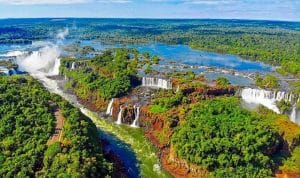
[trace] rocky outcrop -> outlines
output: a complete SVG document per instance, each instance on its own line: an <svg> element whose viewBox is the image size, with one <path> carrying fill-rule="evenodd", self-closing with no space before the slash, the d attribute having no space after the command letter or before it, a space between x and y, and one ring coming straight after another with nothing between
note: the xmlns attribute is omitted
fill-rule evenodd
<svg viewBox="0 0 300 178"><path fill-rule="evenodd" d="M122 119L122 123L124 124L128 124L128 125L132 124L135 118L135 110L134 106L130 105L125 106L123 108Z"/></svg>
<svg viewBox="0 0 300 178"><path fill-rule="evenodd" d="M130 98L128 97L123 97L121 98L116 98L113 103L112 106L113 107L112 118L113 121L117 121L120 110L121 105L124 109L123 110L123 115L121 116L126 117L127 117L127 120L129 116L125 116L124 114L126 109L126 115L128 112L128 114L132 113L129 111L129 109L131 105L133 109L133 104ZM132 119L134 120L134 116Z"/></svg>
<svg viewBox="0 0 300 178"><path fill-rule="evenodd" d="M209 177L209 172L205 169L195 165L187 163L187 161L181 159L177 156L172 148L173 147L169 148L165 148L161 153L161 161L163 168L169 172L173 177L178 178L205 178Z"/></svg>
<svg viewBox="0 0 300 178"><path fill-rule="evenodd" d="M232 95L234 95L237 89L237 87L230 86L228 87L191 87L182 89L182 91L184 95L188 95L194 93L199 93L203 95L209 96L213 97L212 96Z"/></svg>
<svg viewBox="0 0 300 178"><path fill-rule="evenodd" d="M292 173L284 172L280 172L276 174L275 177L278 178L300 178L300 174L298 173Z"/></svg>

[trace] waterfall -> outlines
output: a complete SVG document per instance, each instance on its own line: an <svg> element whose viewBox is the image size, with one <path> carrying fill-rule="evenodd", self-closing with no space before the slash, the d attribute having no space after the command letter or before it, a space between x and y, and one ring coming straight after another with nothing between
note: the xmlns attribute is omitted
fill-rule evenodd
<svg viewBox="0 0 300 178"><path fill-rule="evenodd" d="M290 117L291 121L295 123L296 123L297 117L297 107L295 104L292 109L292 111Z"/></svg>
<svg viewBox="0 0 300 178"><path fill-rule="evenodd" d="M152 87L166 89L172 89L172 84L170 80L163 79L159 78L151 77L143 77L142 82L142 86L148 87Z"/></svg>
<svg viewBox="0 0 300 178"><path fill-rule="evenodd" d="M77 69L76 68L76 63L74 62L72 62L71 66L71 70Z"/></svg>
<svg viewBox="0 0 300 178"><path fill-rule="evenodd" d="M33 51L30 55L17 58L16 61L19 66L19 70L28 72L31 74L36 74L48 76L54 75L58 75L59 73L60 59L59 60L60 51L58 47L59 46L52 45L54 46L46 46L42 48L37 51Z"/></svg>
<svg viewBox="0 0 300 178"><path fill-rule="evenodd" d="M122 118L123 110L122 106L120 106L120 110L118 116L116 124L122 124Z"/></svg>
<svg viewBox="0 0 300 178"><path fill-rule="evenodd" d="M138 107L134 105L135 119L131 125L131 127L138 127L138 123L140 112L140 107Z"/></svg>
<svg viewBox="0 0 300 178"><path fill-rule="evenodd" d="M260 89L245 88L241 90L240 94L242 98L246 103L255 104L260 104L277 113L280 114L280 109L276 106L276 102L282 100L290 102L293 104L293 108L292 112L290 116L291 121L296 122L297 118L296 117L297 113L296 108L296 104L298 100L299 102L299 97L291 93L289 93L281 91L269 91L261 89Z"/></svg>
<svg viewBox="0 0 300 178"><path fill-rule="evenodd" d="M114 99L115 98L111 99L108 105L106 112L107 115L112 116L113 106Z"/></svg>
<svg viewBox="0 0 300 178"><path fill-rule="evenodd" d="M3 74L9 76L10 74L9 75L9 70L0 66L0 74Z"/></svg>

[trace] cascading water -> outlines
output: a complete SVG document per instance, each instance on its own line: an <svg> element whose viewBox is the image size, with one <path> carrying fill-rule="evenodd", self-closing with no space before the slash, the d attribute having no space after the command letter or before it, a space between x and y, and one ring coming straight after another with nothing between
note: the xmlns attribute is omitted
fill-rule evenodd
<svg viewBox="0 0 300 178"><path fill-rule="evenodd" d="M77 69L76 68L76 63L74 62L72 62L71 66L71 70Z"/></svg>
<svg viewBox="0 0 300 178"><path fill-rule="evenodd" d="M46 46L42 48L38 51L33 51L30 55L25 57L21 56L22 57L17 57L16 61L19 66L19 70L28 72L32 74L37 74L45 76L59 75L60 58L59 60L60 51L57 46L53 45L54 46Z"/></svg>
<svg viewBox="0 0 300 178"><path fill-rule="evenodd" d="M122 118L123 110L122 106L120 106L120 110L118 114L118 118L117 119L116 124L122 124Z"/></svg>
<svg viewBox="0 0 300 178"><path fill-rule="evenodd" d="M148 87L152 87L166 89L172 89L172 84L170 80L163 79L159 78L151 77L143 77L142 82L142 86Z"/></svg>
<svg viewBox="0 0 300 178"><path fill-rule="evenodd" d="M115 98L111 99L108 105L106 112L107 115L112 116L113 109L113 105L114 99Z"/></svg>
<svg viewBox="0 0 300 178"><path fill-rule="evenodd" d="M241 90L240 94L242 98L246 103L255 104L259 105L260 104L270 109L279 114L281 113L279 109L276 104L277 101L281 101L282 100L290 102L293 106L290 116L291 121L295 122L296 124L297 118L296 104L299 99L299 97L290 93L285 92L281 91L269 91L261 89L260 89L245 88Z"/></svg>
<svg viewBox="0 0 300 178"><path fill-rule="evenodd" d="M292 111L290 117L291 121L295 123L296 123L297 117L297 107L295 104L292 109Z"/></svg>
<svg viewBox="0 0 300 178"><path fill-rule="evenodd" d="M131 127L138 127L138 123L140 112L140 107L139 107L135 105L134 106L135 118L132 124L131 123Z"/></svg>

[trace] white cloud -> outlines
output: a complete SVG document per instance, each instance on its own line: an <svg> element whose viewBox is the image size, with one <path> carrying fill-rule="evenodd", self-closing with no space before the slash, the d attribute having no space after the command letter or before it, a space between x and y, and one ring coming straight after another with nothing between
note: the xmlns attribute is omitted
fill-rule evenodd
<svg viewBox="0 0 300 178"><path fill-rule="evenodd" d="M84 3L88 0L0 0L1 5L2 4L6 4L21 5L26 5L43 4L73 4L80 3Z"/></svg>
<svg viewBox="0 0 300 178"><path fill-rule="evenodd" d="M229 4L234 3L239 1L237 0L184 0L184 3L191 4L205 4L209 5L224 4Z"/></svg>
<svg viewBox="0 0 300 178"><path fill-rule="evenodd" d="M75 4L96 2L103 3L128 3L132 1L130 0L0 0L0 4L4 4L21 5L31 5L48 4Z"/></svg>
<svg viewBox="0 0 300 178"><path fill-rule="evenodd" d="M197 4L212 5L225 4L229 4L239 2L246 1L244 0L144 0L150 2L168 3L187 4Z"/></svg>
<svg viewBox="0 0 300 178"><path fill-rule="evenodd" d="M133 1L129 0L96 0L96 2L107 3L129 3Z"/></svg>

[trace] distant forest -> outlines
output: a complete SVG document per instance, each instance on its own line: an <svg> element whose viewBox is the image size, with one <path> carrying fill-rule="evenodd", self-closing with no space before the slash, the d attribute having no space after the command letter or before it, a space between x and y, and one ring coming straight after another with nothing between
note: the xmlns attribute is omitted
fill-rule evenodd
<svg viewBox="0 0 300 178"><path fill-rule="evenodd" d="M222 53L228 53L238 55L249 59L258 60L275 65L281 65L282 67L279 71L284 74L290 73L296 75L300 75L300 22L268 21L242 20L211 20L207 19L197 20L186 20L140 19L80 19L72 18L70 19L6 19L0 20L0 43L29 43L33 40L50 39L56 36L57 31L64 28L68 28L70 33L69 38L81 40L97 40L102 42L111 44L159 42L171 44L185 44L190 46L195 49L204 50Z"/></svg>

